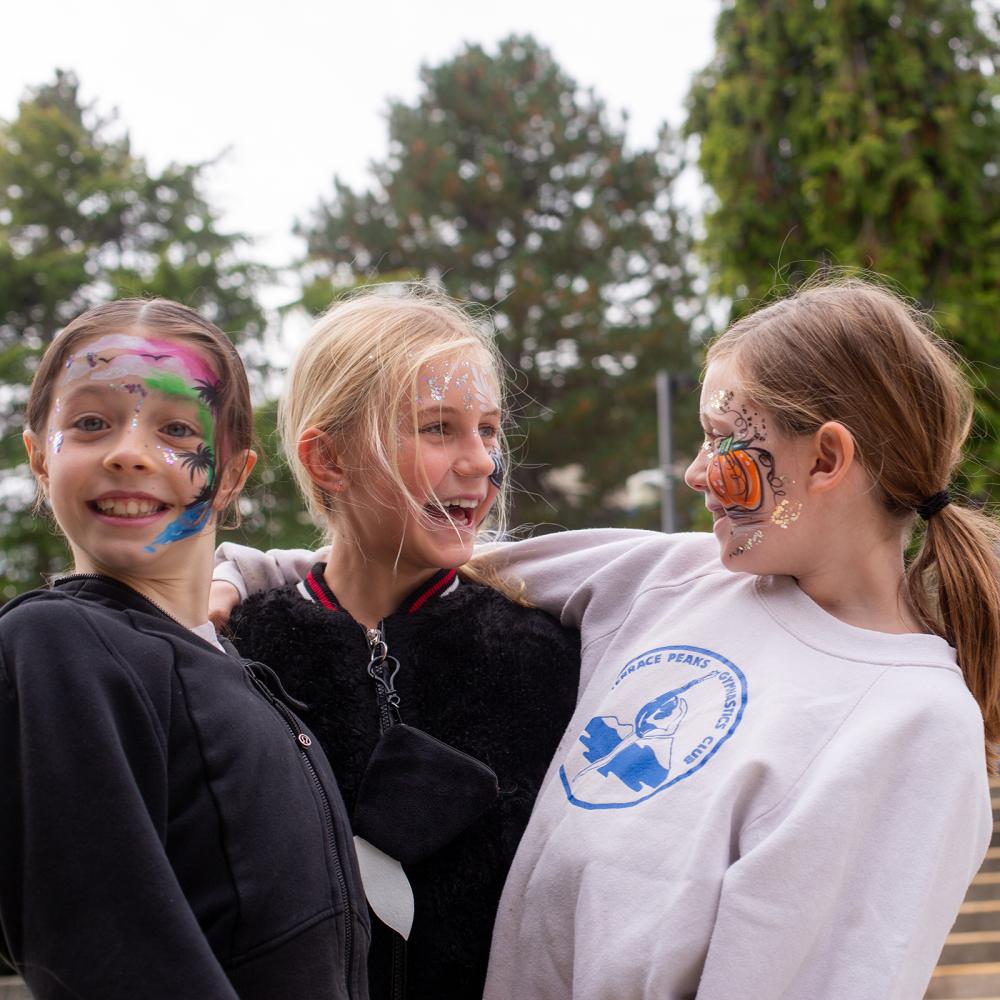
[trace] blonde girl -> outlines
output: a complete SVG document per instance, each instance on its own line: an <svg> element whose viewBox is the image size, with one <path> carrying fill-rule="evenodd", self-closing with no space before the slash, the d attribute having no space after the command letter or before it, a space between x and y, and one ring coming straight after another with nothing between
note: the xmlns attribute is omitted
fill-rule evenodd
<svg viewBox="0 0 1000 1000"><path fill-rule="evenodd" d="M705 443L685 475L714 517L713 536L597 531L563 533L501 547L494 564L526 581L529 597L583 632L579 704L551 765L501 901L485 997L490 1000L579 997L856 1000L922 997L948 930L990 840L992 826L986 764L997 736L1000 608L995 521L961 503L949 488L971 423L972 395L952 355L918 314L893 294L862 280L807 288L738 321L709 351L701 398ZM922 534L915 559L905 560L914 529Z"/></svg>
<svg viewBox="0 0 1000 1000"><path fill-rule="evenodd" d="M544 771L572 709L579 671L578 637L540 611L524 606L467 565L482 526L501 523L507 487L501 368L494 345L463 308L425 289L405 287L364 292L334 306L315 326L292 366L279 414L284 445L306 503L329 543L290 583L247 600L231 622L234 641L244 654L267 661L289 692L308 706L303 711L329 756L358 828L366 870L366 887L376 915L369 969L373 997L480 998L497 900ZM474 777L441 765L423 786L409 772L428 745L388 754L385 747L405 730L401 722L496 773L489 797L477 810L467 806ZM375 804L384 826L370 834L370 788L406 773L402 788ZM233 580L247 550L225 544L221 550ZM384 855L402 863L406 881L394 877Z"/></svg>

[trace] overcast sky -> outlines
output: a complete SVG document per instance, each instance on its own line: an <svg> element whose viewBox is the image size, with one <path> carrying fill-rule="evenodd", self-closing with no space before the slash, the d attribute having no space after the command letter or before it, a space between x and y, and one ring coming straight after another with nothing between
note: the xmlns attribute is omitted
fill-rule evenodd
<svg viewBox="0 0 1000 1000"><path fill-rule="evenodd" d="M503 4L448 0L357 2L290 0L264 4L248 0L175 0L170 4L117 0L42 0L7 5L3 19L3 56L0 60L0 118L13 117L25 87L50 80L56 67L75 70L81 81L83 98L106 112L116 108L132 136L134 150L157 169L169 161L196 162L226 155L209 176L212 202L223 211L223 226L253 235L256 257L284 265L301 249L290 233L292 223L330 191L334 172L355 184L365 183L367 163L384 156L387 143L385 109L391 96L412 101L418 93L418 67L450 58L467 40L491 47L509 32L529 32L552 50L563 68L582 85L593 87L614 111L628 110L632 145L648 145L663 120L679 125L691 75L710 59L718 0L621 0L601 4L579 0L508 0Z"/></svg>

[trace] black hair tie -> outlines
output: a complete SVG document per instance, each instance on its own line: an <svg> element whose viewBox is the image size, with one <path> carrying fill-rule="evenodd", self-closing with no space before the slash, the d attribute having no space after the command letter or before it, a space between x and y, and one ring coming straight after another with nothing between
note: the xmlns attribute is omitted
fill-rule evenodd
<svg viewBox="0 0 1000 1000"><path fill-rule="evenodd" d="M945 489L928 497L915 508L917 514L926 521L938 513L945 507L951 503L951 498L948 490Z"/></svg>

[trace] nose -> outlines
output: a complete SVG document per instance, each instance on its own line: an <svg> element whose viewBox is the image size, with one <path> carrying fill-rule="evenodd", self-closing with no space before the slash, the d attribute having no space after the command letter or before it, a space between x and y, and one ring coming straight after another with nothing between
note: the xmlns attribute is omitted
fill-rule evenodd
<svg viewBox="0 0 1000 1000"><path fill-rule="evenodd" d="M705 448L699 448L695 456L685 471L684 480L688 487L699 492L707 492L707 478L708 456Z"/></svg>
<svg viewBox="0 0 1000 1000"><path fill-rule="evenodd" d="M478 432L475 436L463 442L453 464L453 469L457 475L468 477L479 477L488 476L494 471L494 465L491 453L491 446Z"/></svg>
<svg viewBox="0 0 1000 1000"><path fill-rule="evenodd" d="M130 427L124 429L116 437L107 450L102 463L105 468L112 471L150 471L152 467L148 451L143 445L138 435Z"/></svg>

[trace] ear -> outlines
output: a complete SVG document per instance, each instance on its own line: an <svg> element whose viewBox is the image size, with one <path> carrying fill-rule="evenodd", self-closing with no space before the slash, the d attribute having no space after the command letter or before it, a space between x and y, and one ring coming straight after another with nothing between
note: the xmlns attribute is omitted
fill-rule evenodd
<svg viewBox="0 0 1000 1000"><path fill-rule="evenodd" d="M255 451L249 449L243 452L233 455L226 464L220 475L219 486L215 493L212 505L215 510L222 510L229 504L242 489L256 464L258 456Z"/></svg>
<svg viewBox="0 0 1000 1000"><path fill-rule="evenodd" d="M812 439L811 464L806 485L807 492L811 494L825 493L839 486L855 464L855 445L852 433L842 423L831 421L822 425L815 433Z"/></svg>
<svg viewBox="0 0 1000 1000"><path fill-rule="evenodd" d="M43 493L48 496L49 480L46 455L38 436L32 430L24 430L22 437L28 456L30 469Z"/></svg>
<svg viewBox="0 0 1000 1000"><path fill-rule="evenodd" d="M348 487L349 480L340 450L328 433L317 427L309 427L299 437L297 448L298 457L310 477L317 486L330 493L342 492Z"/></svg>

